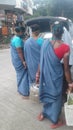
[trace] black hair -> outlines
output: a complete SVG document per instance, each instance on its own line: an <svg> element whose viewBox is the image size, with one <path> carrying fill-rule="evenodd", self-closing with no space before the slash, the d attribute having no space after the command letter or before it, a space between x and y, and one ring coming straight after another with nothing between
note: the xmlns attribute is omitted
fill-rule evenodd
<svg viewBox="0 0 73 130"><path fill-rule="evenodd" d="M21 26L20 28L21 32L25 32L25 27Z"/></svg>
<svg viewBox="0 0 73 130"><path fill-rule="evenodd" d="M20 27L15 27L15 30L18 34L21 30L20 29Z"/></svg>
<svg viewBox="0 0 73 130"><path fill-rule="evenodd" d="M52 27L52 32L54 36L58 39L61 39L62 35L64 32L64 30L62 24L58 22L55 22Z"/></svg>
<svg viewBox="0 0 73 130"><path fill-rule="evenodd" d="M22 27L17 26L16 28L15 26L15 30L17 33L21 32L25 33L25 27L21 26Z"/></svg>
<svg viewBox="0 0 73 130"><path fill-rule="evenodd" d="M35 25L31 25L32 32L40 31L40 28L38 24L33 24Z"/></svg>

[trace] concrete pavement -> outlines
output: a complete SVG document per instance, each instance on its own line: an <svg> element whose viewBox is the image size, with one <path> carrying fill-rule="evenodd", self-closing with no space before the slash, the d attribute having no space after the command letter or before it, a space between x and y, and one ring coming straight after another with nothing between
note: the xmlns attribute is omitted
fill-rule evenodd
<svg viewBox="0 0 73 130"><path fill-rule="evenodd" d="M10 49L3 49L5 50L0 50L0 130L51 130L50 127L50 120L49 122L46 118L44 121L40 122L38 121L36 117L37 117L38 113L41 112L42 108L42 106L38 101L34 101L33 99L26 100L22 99L22 97L17 93L16 78L15 71L12 65L10 57ZM64 127L56 128L59 130L73 130L73 127L63 126Z"/></svg>

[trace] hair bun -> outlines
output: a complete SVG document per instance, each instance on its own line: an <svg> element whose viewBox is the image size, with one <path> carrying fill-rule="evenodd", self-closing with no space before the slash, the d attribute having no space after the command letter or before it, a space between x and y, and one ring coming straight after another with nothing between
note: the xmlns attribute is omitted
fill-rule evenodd
<svg viewBox="0 0 73 130"><path fill-rule="evenodd" d="M57 21L53 24L52 29L52 33L55 35L62 35L64 31L62 24L59 22Z"/></svg>

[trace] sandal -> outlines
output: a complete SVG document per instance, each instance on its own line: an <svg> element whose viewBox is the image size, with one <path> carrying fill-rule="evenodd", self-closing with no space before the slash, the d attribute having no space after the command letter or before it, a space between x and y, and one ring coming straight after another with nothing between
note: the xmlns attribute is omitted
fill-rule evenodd
<svg viewBox="0 0 73 130"><path fill-rule="evenodd" d="M44 117L42 113L40 113L37 118L39 121L43 121L44 119Z"/></svg>
<svg viewBox="0 0 73 130"><path fill-rule="evenodd" d="M61 121L60 120L57 124L53 124L49 127L53 129L54 129L62 126L66 124Z"/></svg>

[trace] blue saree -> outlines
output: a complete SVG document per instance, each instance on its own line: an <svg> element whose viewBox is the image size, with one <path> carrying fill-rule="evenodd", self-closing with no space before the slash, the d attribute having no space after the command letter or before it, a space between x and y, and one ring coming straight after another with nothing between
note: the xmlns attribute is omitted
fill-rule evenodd
<svg viewBox="0 0 73 130"><path fill-rule="evenodd" d="M59 117L60 111L61 113L62 99L62 91L63 77L63 73L62 66L59 59L58 58L55 54L53 48L52 43L51 45L50 41L46 40L43 45L41 51L40 69L40 81L39 96L42 103L44 103L43 110L43 112L42 112L44 116L51 120L53 123L57 123Z"/></svg>
<svg viewBox="0 0 73 130"><path fill-rule="evenodd" d="M40 62L40 51L41 47L36 40L35 40L31 37L25 42L24 49L24 54L27 65L29 77L29 84L31 84L35 82L36 73L38 69L38 66Z"/></svg>
<svg viewBox="0 0 73 130"><path fill-rule="evenodd" d="M26 96L30 95L29 94L29 90L28 77L28 73L26 69L24 67L20 59L15 46L12 45L12 41L11 43L11 47L10 45L11 52L11 56L12 62L16 72L17 77L17 81L18 91L21 95Z"/></svg>

